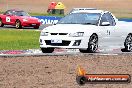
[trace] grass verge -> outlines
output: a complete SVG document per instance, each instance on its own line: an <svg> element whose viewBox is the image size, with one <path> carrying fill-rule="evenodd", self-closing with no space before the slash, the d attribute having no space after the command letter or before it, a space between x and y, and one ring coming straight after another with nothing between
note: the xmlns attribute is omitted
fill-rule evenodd
<svg viewBox="0 0 132 88"><path fill-rule="evenodd" d="M123 12L122 10L116 11L118 10L108 10L111 12L119 19L122 18L128 18L132 19L132 14L131 16L132 12L131 11L127 11ZM58 14L54 14L42 13L36 13L30 12L28 13L32 16L53 16L62 17L66 16L62 14L63 15ZM0 10L0 14L3 14L5 12L1 12Z"/></svg>
<svg viewBox="0 0 132 88"><path fill-rule="evenodd" d="M0 31L0 50L19 50L34 49L39 48L39 39L40 31L28 30L15 30L11 29L7 30L8 29L3 29L1 30Z"/></svg>
<svg viewBox="0 0 132 88"><path fill-rule="evenodd" d="M32 16L53 16L62 17L66 15L63 14L54 14L42 13L28 13Z"/></svg>
<svg viewBox="0 0 132 88"><path fill-rule="evenodd" d="M55 14L43 13L34 13L30 12L28 13L32 16L53 16L62 17L66 15L63 14ZM3 14L5 12L1 12L0 10L0 14Z"/></svg>

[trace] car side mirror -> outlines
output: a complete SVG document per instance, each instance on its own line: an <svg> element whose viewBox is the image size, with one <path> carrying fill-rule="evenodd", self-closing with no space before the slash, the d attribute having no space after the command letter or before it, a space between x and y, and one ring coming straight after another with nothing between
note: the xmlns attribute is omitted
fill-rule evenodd
<svg viewBox="0 0 132 88"><path fill-rule="evenodd" d="M102 21L101 26L109 26L110 24L110 22L103 22Z"/></svg>

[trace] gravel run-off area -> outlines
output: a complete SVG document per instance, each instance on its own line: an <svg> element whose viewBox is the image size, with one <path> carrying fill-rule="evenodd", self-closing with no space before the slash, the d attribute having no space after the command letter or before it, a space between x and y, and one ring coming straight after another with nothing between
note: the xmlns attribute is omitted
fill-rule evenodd
<svg viewBox="0 0 132 88"><path fill-rule="evenodd" d="M132 75L132 55L128 54L129 55L95 55L81 54L79 55L74 55L54 56L41 56L35 57L31 56L21 57L0 57L0 88L132 88L132 83L120 84L88 84L81 86L79 86L76 82L77 65L78 66L80 66L84 68L88 74L128 74Z"/></svg>

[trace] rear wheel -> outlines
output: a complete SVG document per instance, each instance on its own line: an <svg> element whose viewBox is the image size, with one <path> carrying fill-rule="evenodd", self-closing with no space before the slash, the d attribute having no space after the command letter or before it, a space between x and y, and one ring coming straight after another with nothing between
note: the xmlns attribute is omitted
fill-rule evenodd
<svg viewBox="0 0 132 88"><path fill-rule="evenodd" d="M88 47L87 50L78 49L80 50L80 52L85 53L95 53L97 51L98 47L98 36L96 34L92 34L90 38L88 43Z"/></svg>
<svg viewBox="0 0 132 88"><path fill-rule="evenodd" d="M21 23L18 19L16 22L16 25L15 25L17 29L21 29L22 27Z"/></svg>
<svg viewBox="0 0 132 88"><path fill-rule="evenodd" d="M3 27L4 25L1 18L0 19L0 27Z"/></svg>
<svg viewBox="0 0 132 88"><path fill-rule="evenodd" d="M41 48L41 51L44 53L52 53L54 50L54 48Z"/></svg>
<svg viewBox="0 0 132 88"><path fill-rule="evenodd" d="M128 35L125 40L124 45L126 53L127 52L132 52L132 34L128 34Z"/></svg>

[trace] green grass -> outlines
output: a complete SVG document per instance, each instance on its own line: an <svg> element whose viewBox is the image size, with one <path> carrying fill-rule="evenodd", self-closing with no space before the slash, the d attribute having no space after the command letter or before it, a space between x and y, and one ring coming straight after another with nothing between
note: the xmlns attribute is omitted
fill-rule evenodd
<svg viewBox="0 0 132 88"><path fill-rule="evenodd" d="M30 13L32 12L28 13L32 16L54 16L63 17L65 15L61 14L54 14L42 13ZM0 10L0 14L3 14L5 12L1 12Z"/></svg>
<svg viewBox="0 0 132 88"><path fill-rule="evenodd" d="M0 10L0 14L3 14L5 12L1 12Z"/></svg>
<svg viewBox="0 0 132 88"><path fill-rule="evenodd" d="M131 16L132 12L130 11L126 11L122 10L124 11L120 10L119 11L115 10L108 10L111 12L119 19L122 18L128 18L132 19L132 14ZM66 15L60 14L54 14L42 13L38 13L30 12L29 14L32 16L53 16L64 17ZM0 10L0 14L4 13L5 12L1 12Z"/></svg>
<svg viewBox="0 0 132 88"><path fill-rule="evenodd" d="M65 15L61 14L54 14L42 13L28 13L32 16L54 16L63 17Z"/></svg>
<svg viewBox="0 0 132 88"><path fill-rule="evenodd" d="M22 50L31 49L35 49L39 48L39 39L40 33L39 31L29 30L30 29L26 30L16 30L10 29L12 30L6 29L1 29L0 32L0 50Z"/></svg>

